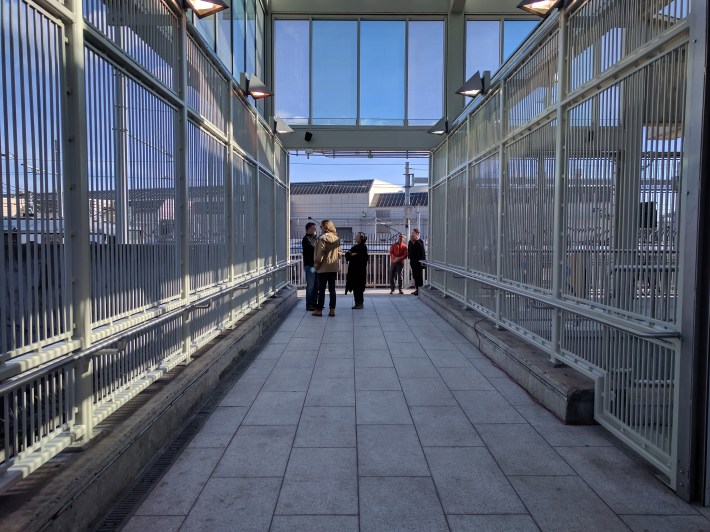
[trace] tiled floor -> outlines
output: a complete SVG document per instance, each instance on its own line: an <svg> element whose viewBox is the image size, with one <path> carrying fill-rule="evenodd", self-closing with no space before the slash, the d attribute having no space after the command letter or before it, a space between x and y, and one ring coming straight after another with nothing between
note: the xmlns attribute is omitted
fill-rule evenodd
<svg viewBox="0 0 710 532"><path fill-rule="evenodd" d="M209 421L127 524L126 530L338 530L492 530L648 530L669 531L710 530L710 522L698 510L678 498L641 465L614 446L600 427L565 427L490 363L476 348L415 297L374 293L367 294L365 310L351 311L352 298L340 296L335 318L313 317L298 306L221 403Z"/></svg>

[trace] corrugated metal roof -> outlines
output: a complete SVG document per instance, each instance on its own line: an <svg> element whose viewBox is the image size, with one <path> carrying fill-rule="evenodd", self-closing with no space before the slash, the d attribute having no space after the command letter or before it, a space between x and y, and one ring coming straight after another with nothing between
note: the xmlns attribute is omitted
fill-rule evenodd
<svg viewBox="0 0 710 532"><path fill-rule="evenodd" d="M373 185L374 180L355 180L351 181L330 181L310 183L292 183L290 189L291 195L339 194L368 194Z"/></svg>
<svg viewBox="0 0 710 532"><path fill-rule="evenodd" d="M376 194L373 198L373 202L372 207L380 208L387 207L404 207L405 194L402 192L400 193L386 193ZM414 193L410 193L410 202L412 206L428 206L428 192L416 192Z"/></svg>

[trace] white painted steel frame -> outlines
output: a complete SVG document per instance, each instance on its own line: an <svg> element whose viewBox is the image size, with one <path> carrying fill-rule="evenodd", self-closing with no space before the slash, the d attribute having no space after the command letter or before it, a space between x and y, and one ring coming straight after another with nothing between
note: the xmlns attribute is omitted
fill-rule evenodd
<svg viewBox="0 0 710 532"><path fill-rule="evenodd" d="M695 256L681 250L697 240L697 218L662 181L675 174L696 198L698 162L675 140L695 118L685 106L684 91L702 91L700 76L687 85L693 66L686 60L689 42L707 42L703 2L576 0L562 12L549 17L494 77L490 94L471 103L432 157L430 216L434 236L436 222L444 228L444 243L432 238L429 265L440 273L430 275L430 284L484 314L549 353L553 362L562 362L597 380L596 418L661 471L673 488L686 498L690 497L685 473L689 459L690 422L679 414L679 404L689 401L679 379L693 356L682 349L679 305L694 292L694 283L684 282L697 265ZM492 220L498 236L496 274L461 266L447 250L451 228L466 226L467 246L480 240L463 211L435 201L441 190L448 196L465 163L470 170L496 152L500 162L496 220ZM587 214L585 194L589 195L595 213L603 213L605 197L616 198L617 239L631 233L636 251L614 251L589 241L578 251L570 242L570 221ZM612 181L600 181L586 192L580 187L574 160L596 160L598 174ZM657 187L653 205L665 210L644 215L642 180ZM614 152L627 153L619 163L620 177L599 162ZM481 130L486 111L499 100L500 120ZM632 134L640 135L644 125L648 135L668 135L669 140L632 141ZM467 171L470 194L478 195L478 173ZM686 220L680 231L666 230L663 225L679 216ZM461 161L458 148L462 134L469 135L467 157ZM554 187L545 192L545 174L554 170ZM701 15L693 27L688 21L688 7ZM465 278L467 285L463 295L451 285ZM646 177L632 179L647 160ZM541 218L552 199L549 225ZM483 288L496 293L494 309ZM493 144L479 140L495 132ZM677 161L682 158L685 169L679 173ZM681 448L686 462L678 466ZM624 130L614 127L623 120Z"/></svg>
<svg viewBox="0 0 710 532"><path fill-rule="evenodd" d="M280 216L263 237L237 224L247 206L256 215L259 211L288 213L288 155L263 119L239 95L237 85L189 25L180 5L160 0L151 0L141 5L141 12L114 13L102 18L95 9L84 17L80 0L65 5L54 0L18 1L12 4L37 13L44 33L31 34L11 16L15 8L4 5L0 14L6 32L0 44L21 43L27 50L47 46L46 31L51 27L67 35L54 43L57 66L50 72L60 81L51 96L58 111L53 122L61 129L60 144L53 150L63 167L43 171L43 175L58 175L64 188L62 211L54 210L52 215L64 221L59 237L65 244L60 257L66 262L62 275L53 277L52 287L69 295L57 317L66 313L71 337L57 328L41 342L6 344L0 360L0 492L27 475L72 442L91 437L94 426L175 365L188 363L195 351L287 283L288 247L286 216ZM161 216L170 216L172 230L147 241L140 231L135 243L130 220L147 220L135 212L139 205L132 193L155 194L152 174L138 170L151 170L151 156L159 146L148 137L162 138L171 126L172 143L167 144L174 171L168 178L175 200L162 200ZM189 187L189 166L200 158L215 185L194 191L217 195L216 210L202 204L210 220L208 270L199 287L190 285L194 264L190 251L199 206ZM159 266L152 260L141 264L151 251L172 248L179 285L176 298L131 294L128 276L145 274ZM104 89L116 103L111 109L88 113L86 90ZM90 265L98 255L109 261L127 261L134 273L111 270L89 275ZM92 284L107 283L103 318L92 319ZM214 149L189 154L188 127L194 128ZM158 100L171 112L167 124L149 121ZM45 232L24 225L28 242L40 249ZM274 183L266 204L261 206L257 179ZM90 221L90 207L111 213L112 222ZM104 68L101 80L85 65L87 53ZM103 232L100 243L90 230L120 222L123 227ZM9 190L4 205L20 206L18 189ZM107 119L116 126L108 135L94 128ZM144 190L131 188L131 176L143 175ZM48 114L32 114L32 123L41 129ZM246 166L252 168L249 188L240 186ZM145 137L132 137L131 128L143 124ZM0 64L4 76L10 67L8 50ZM114 194L120 200L110 206L101 194ZM8 224L3 229L6 246L11 230ZM238 247L250 248L247 254L237 252ZM151 17L162 24L144 24ZM2 278L13 278L6 267ZM92 96L95 110L101 100Z"/></svg>

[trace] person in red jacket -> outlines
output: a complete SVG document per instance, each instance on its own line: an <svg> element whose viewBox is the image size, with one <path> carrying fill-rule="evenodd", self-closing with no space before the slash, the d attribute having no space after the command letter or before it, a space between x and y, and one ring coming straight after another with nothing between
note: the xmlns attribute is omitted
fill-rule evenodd
<svg viewBox="0 0 710 532"><path fill-rule="evenodd" d="M403 273L404 261L407 259L408 249L405 243L405 236L401 232L398 236L398 241L390 246L389 254L390 256L390 286L391 290L390 294L394 294L395 284L395 277L398 283L399 293L403 294L402 288L403 282Z"/></svg>

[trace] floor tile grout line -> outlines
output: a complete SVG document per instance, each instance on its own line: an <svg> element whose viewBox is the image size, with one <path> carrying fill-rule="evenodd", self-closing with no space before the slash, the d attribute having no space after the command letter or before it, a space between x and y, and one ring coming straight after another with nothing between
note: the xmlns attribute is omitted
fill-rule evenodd
<svg viewBox="0 0 710 532"><path fill-rule="evenodd" d="M360 487L359 462L360 462L359 445L359 433L357 419L357 415L358 411L357 406L357 396L358 392L356 384L356 373L355 362L353 359L353 385L355 424L355 467L356 479L357 501L358 525L358 532L361 532L362 526L361 506ZM355 350L355 328L353 327L352 343L353 347L353 353ZM367 300L371 304L373 303L368 295Z"/></svg>
<svg viewBox="0 0 710 532"><path fill-rule="evenodd" d="M298 433L298 428L300 425L306 405L308 395L315 371L315 367L318 361L320 348L323 344L323 339L325 335L325 328L324 329L324 333L320 340L313 369L310 376L308 386L304 396L303 402L299 416L299 418L291 445L291 447L287 461L286 466L282 480L274 509L272 513L269 529L273 527L274 516L281 515L276 513L278 505L284 485L289 463L290 463L292 454L294 449L305 448L308 447L296 447L295 444ZM324 327L327 327L327 324L330 317L326 317ZM359 504L359 492L358 494L358 506ZM335 332L339 333L340 331ZM357 450L356 455L357 457Z"/></svg>
<svg viewBox="0 0 710 532"><path fill-rule="evenodd" d="M360 477L367 478L371 477L378 478L431 478L433 483L433 476L425 452L424 456L430 476L408 475L359 475L359 442L358 435L359 425L366 426L376 426L380 425L389 426L400 426L413 425L422 451L432 448L433 449L445 447L450 448L478 448L485 447L492 457L498 468L502 471L499 463L492 455L488 446L481 437L482 445L460 446L442 446L430 445L426 446L422 445L416 423L413 422L412 409L421 407L410 405L403 390L358 390L355 385L357 370L355 356L351 357L335 357L334 360L339 358L353 360L353 390L356 397L354 408L355 410L355 438L358 504L358 528L361 529L360 486ZM550 444L542 435L541 428L539 429L520 412L520 408L533 405L516 405L496 388L491 381L492 378L497 378L502 379L506 377L490 377L483 375L483 378L503 397L507 404L513 408L524 420L522 423L482 423L474 424L469 416L463 408L459 400L454 394L455 391L469 391L467 390L452 390L444 379L444 383L449 392L453 395L457 406L464 414L469 424L473 426L474 431L479 435L475 425L521 425L528 424L537 435L541 437L545 445L552 448L555 452L570 469L575 474L555 475L507 475L503 473L510 485L510 479L517 478L536 477L557 478L555 477L574 478L579 478L601 501L611 512L615 516L620 519L622 516L647 515L670 516L692 516L701 515L703 518L708 519L705 515L689 506L695 513L664 514L616 513L601 495L578 473L576 468L559 453L558 449L590 447L599 448L613 447L619 449L611 440L609 446L599 445L600 446L578 445L565 445L555 446ZM412 422L404 424L396 423L391 424L373 423L357 423L357 398L358 394L365 391L391 391L395 392L399 391L403 394ZM285 481L286 470L282 476L266 477L225 477L215 476L214 472L219 462L223 459L224 453L235 437L239 429L242 425L249 426L295 426L293 425L247 425L242 421L238 425L228 444L220 455L217 465L213 468L207 481L213 478L281 478L281 485L276 499L276 503L271 518L272 525L275 516L287 516L291 514L277 514L276 509ZM305 393L301 407L301 411L291 445L287 466L290 461L293 449L304 448L330 448L351 449L354 447L308 446L296 446L295 443L298 430L306 405L307 396L311 386L316 369L313 369L309 381L308 387ZM265 384L272 375L279 362L288 350L288 342L282 352L277 358L273 368L269 371L254 399L248 407L244 417L245 420L253 406L256 399L263 391ZM401 315L404 305L397 302L387 303L387 306L372 304L379 321L379 315L386 315L385 311L378 314L378 310L384 309L388 312L394 308ZM186 516L178 515L174 517L183 517L183 523L179 526L183 527L188 517L191 513L197 501L202 494L207 483L205 483L192 504ZM434 364L428 351L418 342L424 351L425 357L434 367L437 373L442 380L441 370L443 369ZM537 525L537 522L530 512L527 513L501 514L448 514L444 512L444 516L453 515L529 515ZM322 340L325 338L326 333L324 329L324 334L321 339L318 352L316 352L316 362L314 362L314 366L320 358L327 359L329 357L321 356L320 349L324 345ZM400 385L402 380L396 367L388 344L387 349ZM352 332L353 336L353 351L354 353L355 334L356 328L351 331L332 331L336 335L341 335ZM443 512L443 505L435 481L434 485ZM430 408L447 408L445 405L423 406ZM345 515L352 516L356 514L311 514L314 515ZM461 353L475 369L478 369L468 357ZM321 408L343 408L332 405L320 407ZM308 319L303 316L299 322L299 326ZM520 500L524 508L528 509L527 505L521 498ZM520 498L519 492L512 486L514 493ZM293 514L294 515L312 515L310 514ZM626 524L622 519L622 523L628 528ZM408 329L411 331L411 327L407 324ZM236 386L241 378L234 384ZM346 407L352 407L352 405L346 405ZM382 368L371 368L374 369L384 369ZM471 342L467 342L472 346ZM218 404L216 408L220 408ZM380 329L382 329L381 322Z"/></svg>
<svg viewBox="0 0 710 532"><path fill-rule="evenodd" d="M252 408L254 403L256 399L261 393L269 377L275 368L279 361L283 356L283 354L287 348L284 349L277 359L277 361L274 366L270 371L256 395L250 406L248 407L247 411L237 427L232 437L217 461L214 467L213 467L207 480L200 491L200 492L191 505L187 515L183 521L180 528L183 526L189 515L193 509L197 501L207 485L210 479L213 478L213 475L219 464L224 457L226 451L236 436L244 421L247 417ZM236 386L243 375L248 369L247 367L244 372L237 380L232 387L230 391ZM250 363L257 359L263 350L263 347L254 357ZM280 326L271 336L272 339L280 330ZM303 321L304 320L299 321L299 325ZM293 309L290 314L294 312ZM220 478L219 476L214 478Z"/></svg>
<svg viewBox="0 0 710 532"><path fill-rule="evenodd" d="M240 428L244 423L244 419L246 419L254 404L259 396L262 392L266 383L276 367L279 362L288 348L288 342L286 346L269 373L260 388L255 397L244 418L240 424ZM281 495L281 490L283 487L284 480L286 477L286 469L284 469L284 473L281 479L281 483L279 487L279 492L276 497L276 501L274 504L274 508L271 514L271 520L269 523L269 528L271 528L274 518L274 514L276 511L276 507L279 502L279 498ZM293 442L296 438L296 434L298 433L298 425L296 425L296 429L293 433L293 439L291 443L291 450L293 450ZM306 394L303 397L303 402L305 405L306 399ZM301 317L301 321L298 322L299 326L303 321L303 317ZM253 426L271 426L269 425L250 425ZM286 468L288 468L288 459L286 462ZM291 454L289 451L289 461L291 458ZM303 410L303 405L301 405L301 413ZM291 311L293 313L295 309ZM299 423L300 421L300 415L299 417ZM237 432L240 430L237 428ZM278 477L272 477L275 478L280 478ZM277 332L279 332L277 328ZM236 431L235 434L236 437Z"/></svg>
<svg viewBox="0 0 710 532"><path fill-rule="evenodd" d="M454 398L459 407L466 417L474 431L484 445L484 447L491 458L499 469L501 473L506 480L507 483L516 495L520 502L526 509L537 526L542 530L542 529L530 512L529 508L521 498L517 491L503 471L503 470L498 461L488 447L488 446L476 429L473 422L462 406L459 400L451 390L441 374L440 369L434 365L427 352L427 358L434 367L436 372L443 381L449 392ZM433 482L441 503L441 498L435 481L432 474L432 482ZM430 470L428 459L424 452L425 459ZM487 377L483 374L483 378L488 381ZM415 423L415 431L417 431L417 436L419 437ZM411 415L411 406L410 409L410 417ZM449 525L447 517L447 525ZM492 383L488 383L492 386ZM443 509L443 503L442 505L442 511ZM518 413L518 415L523 416ZM512 405L510 405L513 409ZM406 402L406 395L405 400Z"/></svg>
<svg viewBox="0 0 710 532"><path fill-rule="evenodd" d="M407 406L407 411L412 421L412 425L418 442L420 446L421 452L429 472L429 476L431 483L434 488L447 528L451 531L451 526L447 517L441 494L434 478L430 464L421 441L421 438L412 414L410 405L402 386L401 379L399 372L395 366L395 373L399 382L405 402Z"/></svg>
<svg viewBox="0 0 710 532"><path fill-rule="evenodd" d="M203 486L199 491L198 495L193 501L187 514L183 520L180 527L181 528L183 527L187 519L194 508L197 502L204 491L211 478L213 478L213 475L219 464L224 457L225 453L236 436L237 433L251 410L256 399L261 392L262 389L269 377L267 376L251 404L248 408L244 416L238 425L228 444L224 449L219 458L216 462ZM237 380L232 386L225 396L236 386L241 378L248 369L247 367L244 372L237 379ZM256 353L254 357L250 363L257 359L263 350L263 349ZM279 332L279 328L270 336L272 337ZM277 364L279 359L283 356L283 351L277 360ZM277 365L274 364L274 368L269 372L269 376L275 367ZM205 422L209 421L209 417L213 414L210 415ZM198 433L193 436L193 438L199 434L199 430ZM218 403L215 408L220 407ZM172 469L172 465L168 470ZM203 430L201 426L200 431ZM151 490L151 494L152 492L154 490ZM148 493L148 498L150 495ZM214 477L217 478L219 477ZM147 501L147 496L146 499Z"/></svg>

